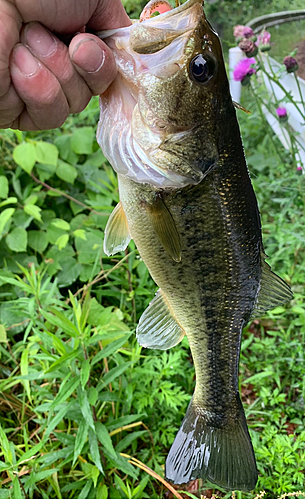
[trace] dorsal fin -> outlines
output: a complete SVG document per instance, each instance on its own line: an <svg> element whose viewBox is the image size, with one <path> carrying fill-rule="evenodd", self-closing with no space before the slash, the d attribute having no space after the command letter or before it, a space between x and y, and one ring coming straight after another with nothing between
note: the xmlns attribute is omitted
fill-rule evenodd
<svg viewBox="0 0 305 500"><path fill-rule="evenodd" d="M165 251L171 256L174 261L179 262L181 261L181 247L180 238L175 223L171 214L160 196L157 197L152 204L147 204L147 213L156 234Z"/></svg>
<svg viewBox="0 0 305 500"><path fill-rule="evenodd" d="M283 305L288 302L294 297L290 287L284 280L274 273L272 271L270 266L262 258L262 274L260 290L257 299L256 303L251 316L252 319L263 314L268 310L272 309L278 306Z"/></svg>
<svg viewBox="0 0 305 500"><path fill-rule="evenodd" d="M104 248L104 253L108 256L113 255L118 252L126 249L131 238L130 237L127 220L125 213L122 207L121 202L119 202L111 214L109 218L105 229Z"/></svg>
<svg viewBox="0 0 305 500"><path fill-rule="evenodd" d="M142 315L140 319L136 332L136 336L139 343L141 345L148 348L165 350L177 345L182 339L185 333L173 316L162 290L158 290L156 295Z"/></svg>

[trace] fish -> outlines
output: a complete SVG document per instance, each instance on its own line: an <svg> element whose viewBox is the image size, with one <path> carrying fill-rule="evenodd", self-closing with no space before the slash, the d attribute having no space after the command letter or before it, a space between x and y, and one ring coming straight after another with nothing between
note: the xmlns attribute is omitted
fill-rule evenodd
<svg viewBox="0 0 305 500"><path fill-rule="evenodd" d="M258 478L256 462L238 386L238 371L242 330L253 317L292 299L291 289L267 264L262 240L260 214L247 167L234 104L231 97L219 37L206 18L201 0L190 0L174 9L166 8L167 1L159 0L164 7L160 15L151 17L157 2L149 1L142 22L99 34L113 51L118 70L117 78L100 98L101 112L96 139L118 176L120 201L111 215L105 228L104 251L109 256L126 249L130 239L134 240L140 255L159 289L139 320L136 333L139 344L147 348L165 350L177 345L187 335L196 373L196 386L184 418L166 459L165 478L175 484L183 484L200 477L226 489L250 491L255 487Z"/></svg>

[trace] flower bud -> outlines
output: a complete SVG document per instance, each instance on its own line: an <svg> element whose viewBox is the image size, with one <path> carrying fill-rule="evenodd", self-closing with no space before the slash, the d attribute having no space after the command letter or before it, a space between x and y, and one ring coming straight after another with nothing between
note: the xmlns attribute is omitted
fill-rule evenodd
<svg viewBox="0 0 305 500"><path fill-rule="evenodd" d="M279 119L279 121L284 122L286 122L288 119L287 111L285 107L278 107L276 110L277 115Z"/></svg>
<svg viewBox="0 0 305 500"><path fill-rule="evenodd" d="M269 44L265 44L263 45L262 45L259 47L261 52L265 52L270 51L271 47L271 45Z"/></svg>
<svg viewBox="0 0 305 500"><path fill-rule="evenodd" d="M245 26L243 32L243 34L244 38L248 39L254 36L254 32L253 32L252 28L251 28L247 26Z"/></svg>
<svg viewBox="0 0 305 500"><path fill-rule="evenodd" d="M283 63L286 67L287 72L290 73L296 72L298 69L298 63L294 57L290 56L286 56L283 61Z"/></svg>
<svg viewBox="0 0 305 500"><path fill-rule="evenodd" d="M256 55L258 51L258 49L257 47L252 40L243 38L245 39L240 41L239 46L241 50L245 53L247 57L252 57Z"/></svg>

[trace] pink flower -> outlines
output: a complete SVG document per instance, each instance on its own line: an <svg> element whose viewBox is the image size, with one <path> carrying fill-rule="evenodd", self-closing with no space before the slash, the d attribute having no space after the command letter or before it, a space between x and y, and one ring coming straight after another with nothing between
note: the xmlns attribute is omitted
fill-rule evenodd
<svg viewBox="0 0 305 500"><path fill-rule="evenodd" d="M243 32L243 37L249 39L247 38L252 38L250 37L254 36L254 33L251 27L245 26Z"/></svg>
<svg viewBox="0 0 305 500"><path fill-rule="evenodd" d="M236 65L234 70L233 73L233 77L235 81L240 81L242 82L248 75L250 76L255 73L256 73L256 68L253 66L257 63L256 62L255 58L251 57L253 58L247 58L240 60L238 64Z"/></svg>
<svg viewBox="0 0 305 500"><path fill-rule="evenodd" d="M264 30L258 35L258 36L257 40L256 45L260 46L263 45L269 45L270 41L271 35L268 31Z"/></svg>
<svg viewBox="0 0 305 500"><path fill-rule="evenodd" d="M276 110L277 115L279 119L279 120L284 122L288 120L287 111L285 107L278 107Z"/></svg>
<svg viewBox="0 0 305 500"><path fill-rule="evenodd" d="M235 38L238 38L243 37L243 34L245 26L241 25L238 25L234 26L234 29L233 34Z"/></svg>
<svg viewBox="0 0 305 500"><path fill-rule="evenodd" d="M287 111L285 107L278 107L276 110L277 115L280 117L286 116L287 115Z"/></svg>

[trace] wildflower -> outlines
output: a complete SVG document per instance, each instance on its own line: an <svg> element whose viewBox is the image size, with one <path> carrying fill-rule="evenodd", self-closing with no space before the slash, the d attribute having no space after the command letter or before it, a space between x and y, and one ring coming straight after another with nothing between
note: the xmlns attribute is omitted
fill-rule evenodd
<svg viewBox="0 0 305 500"><path fill-rule="evenodd" d="M287 72L290 73L296 72L298 69L298 63L294 57L290 56L286 56L283 61L283 63L286 67Z"/></svg>
<svg viewBox="0 0 305 500"><path fill-rule="evenodd" d="M254 42L252 40L243 38L238 44L241 50L245 53L247 57L251 58L251 57L256 55L258 51L258 49Z"/></svg>
<svg viewBox="0 0 305 500"><path fill-rule="evenodd" d="M279 120L284 122L288 120L288 118L287 111L285 107L278 107L276 110L277 115L279 119Z"/></svg>
<svg viewBox="0 0 305 500"><path fill-rule="evenodd" d="M299 165L296 170L297 170L297 174L299 175L303 173L303 167Z"/></svg>
<svg viewBox="0 0 305 500"><path fill-rule="evenodd" d="M256 44L260 49L262 52L269 51L271 47L270 42L271 35L268 31L264 30L263 30L261 34L258 36Z"/></svg>
<svg viewBox="0 0 305 500"><path fill-rule="evenodd" d="M243 36L243 34L245 26L241 25L237 25L235 26L234 27L233 34L235 38L242 38Z"/></svg>
<svg viewBox="0 0 305 500"><path fill-rule="evenodd" d="M254 33L251 27L245 26L243 32L242 36L247 39L248 39L254 36Z"/></svg>
<svg viewBox="0 0 305 500"><path fill-rule="evenodd" d="M256 73L256 69L254 65L256 64L256 62L255 58L244 58L236 65L234 70L233 73L233 77L235 81L240 81L245 86L248 82L249 84L250 76L255 73Z"/></svg>

